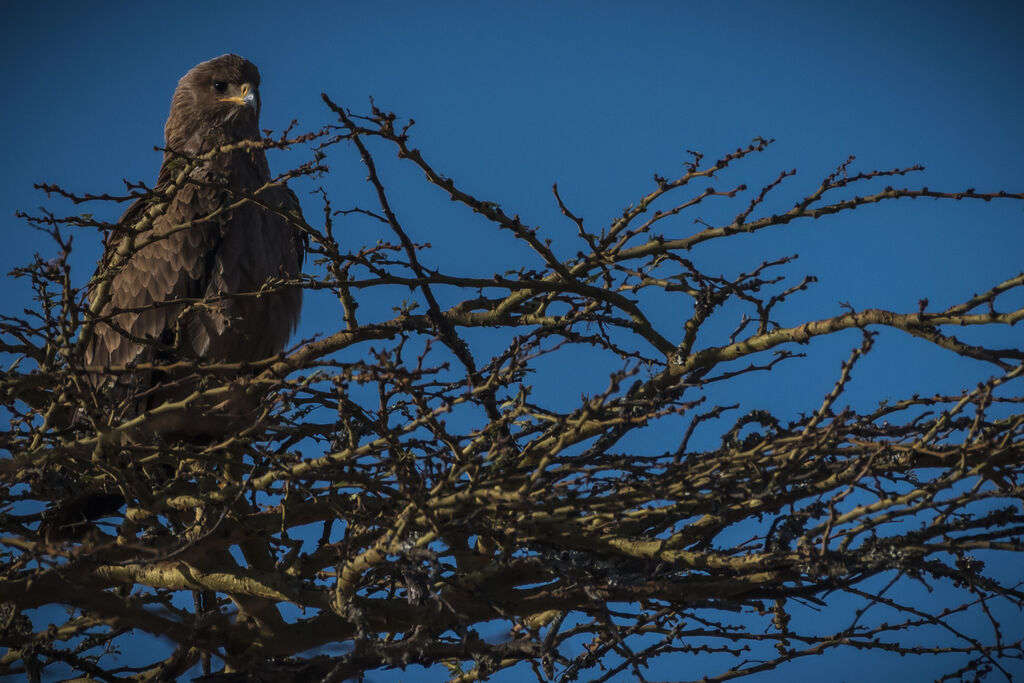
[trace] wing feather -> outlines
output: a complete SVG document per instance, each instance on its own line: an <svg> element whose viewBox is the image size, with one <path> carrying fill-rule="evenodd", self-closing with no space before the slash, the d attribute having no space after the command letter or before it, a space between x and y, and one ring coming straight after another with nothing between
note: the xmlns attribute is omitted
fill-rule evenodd
<svg viewBox="0 0 1024 683"><path fill-rule="evenodd" d="M298 322L302 291L293 287L256 296L232 296L260 291L269 280L292 277L300 273L304 250L300 233L282 216L251 201L224 213L223 207L239 196L215 186L221 174L202 167L193 174L194 183L182 187L146 235L136 235L140 240L153 239L132 256L111 282L110 299L101 315L113 315L113 327L100 323L85 362L91 365L113 366L154 361L161 347L174 343L174 332L179 326L188 333L176 351L186 356L231 362L254 361L281 352ZM283 187L263 191L259 200L287 215L302 215L295 193ZM228 177L241 176L247 186L261 186L270 176L256 163L236 170ZM121 241L117 238L108 244L106 263ZM191 306L182 321L178 319L194 300L206 298L202 306ZM139 210L133 205L125 215L139 215ZM220 209L217 219L206 219Z"/></svg>

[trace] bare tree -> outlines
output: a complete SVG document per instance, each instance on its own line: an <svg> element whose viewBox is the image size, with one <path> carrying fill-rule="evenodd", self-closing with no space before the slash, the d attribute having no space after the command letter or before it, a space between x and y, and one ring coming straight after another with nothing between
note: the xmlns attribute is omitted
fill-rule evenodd
<svg viewBox="0 0 1024 683"><path fill-rule="evenodd" d="M440 678L469 682L513 666L547 681L641 679L659 657L680 661L675 677L719 681L751 675L842 647L948 660L948 679L1010 678L1022 661L1021 578L984 562L1020 562L1024 350L972 343L971 331L1013 325L1024 317L1022 273L942 310L842 310L816 321L781 313L815 278L786 279L791 257L763 261L732 277L705 273L688 257L708 241L730 240L875 204L919 198L952 201L1024 200L1024 194L883 186L920 168L852 172L849 161L780 212L770 212L790 171L760 189L711 187L710 179L769 147L763 138L711 162L695 152L677 177L655 177L650 192L594 231L554 188L554 198L575 234L576 248L557 250L549 227L535 227L453 182L411 145L409 127L382 110L355 115L323 97L338 122L308 136L264 140L262 146L307 148L314 159L277 180L325 173L322 157L334 149L358 152L378 205L336 210L327 189L318 190L321 228L303 223L312 260L298 285L338 315L286 354L245 366L177 361L173 376L199 390L130 419L88 380L79 332L97 320L70 271L68 229L118 229L89 215L28 217L55 240L59 253L15 272L32 284L36 308L2 318L3 395L11 426L3 431L1 553L0 673L89 676L98 680L164 680L203 664L206 680L344 680L377 669L424 664ZM436 190L530 248L532 261L499 274L441 270L405 226L374 154L383 148L417 169ZM943 395L895 397L865 412L841 406L852 373L880 336L908 335L991 368L990 380ZM719 389L814 353L816 339L846 330L861 331L826 396L808 396L804 415L784 415L718 401ZM163 415L240 390L267 397L249 425L227 438L180 440L139 437ZM76 538L42 533L49 517L97 494L126 504ZM603 388L541 386L544 371L583 355ZM148 660L118 658L142 632L172 644ZM709 203L732 201L732 220L694 225L682 219ZM81 195L42 186L77 202L125 201L150 192L134 186L126 197ZM340 217L377 228L336 234ZM101 370L128 373L152 369L130 365ZM910 591L935 591L923 602Z"/></svg>

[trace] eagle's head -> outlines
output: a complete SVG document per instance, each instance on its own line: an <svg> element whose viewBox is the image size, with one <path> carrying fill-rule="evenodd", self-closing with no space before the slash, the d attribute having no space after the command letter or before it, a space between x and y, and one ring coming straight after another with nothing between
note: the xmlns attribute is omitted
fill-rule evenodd
<svg viewBox="0 0 1024 683"><path fill-rule="evenodd" d="M164 129L167 148L184 154L197 155L208 151L216 145L260 137L259 127L260 97L259 91L260 77L257 67L246 59L233 54L227 54L198 64L180 79L172 100L170 114Z"/></svg>

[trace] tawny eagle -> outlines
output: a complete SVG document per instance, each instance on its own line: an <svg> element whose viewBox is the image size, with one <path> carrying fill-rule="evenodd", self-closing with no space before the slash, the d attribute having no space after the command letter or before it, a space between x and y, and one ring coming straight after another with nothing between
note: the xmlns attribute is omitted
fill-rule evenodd
<svg viewBox="0 0 1024 683"><path fill-rule="evenodd" d="M118 368L188 362L246 363L270 357L284 348L298 321L302 291L293 284L303 261L303 238L295 225L302 219L298 200L289 188L273 182L263 149L244 146L244 141L260 141L260 76L256 66L240 56L228 54L198 64L181 78L173 96L165 130L165 153L154 193L129 207L108 241L92 290L93 307L100 317L85 348L85 365L102 368ZM101 386L121 400L129 416L192 392L198 384L188 371L138 370L126 372L96 372ZM204 402L174 415L169 422L152 425L158 432L191 435L216 433L231 423L222 412L239 411L239 404Z"/></svg>

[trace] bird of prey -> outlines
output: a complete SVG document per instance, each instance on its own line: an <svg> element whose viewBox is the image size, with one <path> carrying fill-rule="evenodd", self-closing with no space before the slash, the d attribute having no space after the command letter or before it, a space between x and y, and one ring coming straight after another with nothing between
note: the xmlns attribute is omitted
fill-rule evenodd
<svg viewBox="0 0 1024 683"><path fill-rule="evenodd" d="M294 225L302 220L298 200L284 185L273 183L263 149L246 146L243 141L259 141L260 76L256 66L240 56L228 54L198 64L181 78L174 93L165 129L165 153L154 193L130 206L107 242L104 255L91 286L92 309L99 317L83 351L86 365L95 368L96 383L120 401L126 418L170 400L180 400L201 386L188 370L160 370L159 366L184 361L248 363L282 352L299 319L302 290L287 281L298 277L304 254L302 234ZM253 410L251 401L197 402L160 423L152 419L150 427L162 434L211 435L231 428L230 414Z"/></svg>

